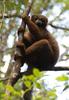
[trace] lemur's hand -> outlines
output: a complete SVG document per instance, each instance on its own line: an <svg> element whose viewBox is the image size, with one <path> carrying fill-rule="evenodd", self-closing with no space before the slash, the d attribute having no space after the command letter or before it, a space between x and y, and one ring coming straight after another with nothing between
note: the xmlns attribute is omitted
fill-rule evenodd
<svg viewBox="0 0 69 100"><path fill-rule="evenodd" d="M29 18L25 12L24 12L22 16L23 19L26 23L29 19Z"/></svg>

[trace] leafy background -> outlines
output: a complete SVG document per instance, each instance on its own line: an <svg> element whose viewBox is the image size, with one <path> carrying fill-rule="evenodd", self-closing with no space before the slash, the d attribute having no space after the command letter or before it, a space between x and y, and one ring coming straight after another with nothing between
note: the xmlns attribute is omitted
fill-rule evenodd
<svg viewBox="0 0 69 100"><path fill-rule="evenodd" d="M9 68L11 69L13 65L13 57L15 49L15 42L17 37L16 34L19 27L21 23L21 18L19 18L19 15L23 13L23 12L27 6L28 2L28 0L0 0L0 96L1 100L3 100L6 96L7 98L7 100L12 100L16 99L19 100L23 97L21 96L27 91L23 91L21 87L21 83L23 82L24 78L18 81L15 87L14 88L10 86L5 86L3 83L4 80L3 79L7 70L7 68ZM34 4L31 11L30 15L35 14L42 14L48 17L49 22L48 23L48 27L47 27L50 32L54 35L57 40L59 44L60 50L60 55L58 63L57 62L56 66L69 67L69 31L69 0L34 0ZM25 83L29 89L31 86L30 80L32 80L34 83L34 90L33 95L34 93L33 100L61 100L61 99L65 100L69 99L68 95L69 89L69 73L68 71L56 72L54 71L50 72L46 72L42 74L37 70L35 69L32 76L26 77L25 76L26 80ZM5 89L6 88L10 91L12 95L9 97L4 93ZM9 76L10 71L9 73L8 71L7 76ZM10 16L11 14L12 16L12 17ZM38 81L36 80L39 79ZM36 73L38 74L35 74ZM40 78L41 77L43 78Z"/></svg>

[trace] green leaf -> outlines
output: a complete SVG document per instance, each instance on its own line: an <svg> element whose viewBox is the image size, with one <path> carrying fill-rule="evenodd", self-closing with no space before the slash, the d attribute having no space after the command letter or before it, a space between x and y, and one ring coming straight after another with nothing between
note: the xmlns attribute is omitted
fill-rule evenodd
<svg viewBox="0 0 69 100"><path fill-rule="evenodd" d="M24 80L24 85L25 83L26 87L30 88L31 86L31 82L27 80L25 82Z"/></svg>
<svg viewBox="0 0 69 100"><path fill-rule="evenodd" d="M29 75L28 77L27 75L27 79L33 82L34 80L35 82L35 77L33 75Z"/></svg>
<svg viewBox="0 0 69 100"><path fill-rule="evenodd" d="M5 88L4 84L1 82L0 83L0 94L4 92Z"/></svg>
<svg viewBox="0 0 69 100"><path fill-rule="evenodd" d="M56 90L54 89L52 90L51 90L47 92L47 96L51 98L51 100L53 100L54 97L56 97Z"/></svg>
<svg viewBox="0 0 69 100"><path fill-rule="evenodd" d="M36 88L41 89L42 87L42 85L41 84L37 82L35 85L36 85Z"/></svg>
<svg viewBox="0 0 69 100"><path fill-rule="evenodd" d="M40 71L38 69L34 68L33 73L34 76L36 77L40 76Z"/></svg>
<svg viewBox="0 0 69 100"><path fill-rule="evenodd" d="M22 94L21 91L14 91L14 96L19 96L19 98Z"/></svg>
<svg viewBox="0 0 69 100"><path fill-rule="evenodd" d="M63 0L55 0L58 2L63 2Z"/></svg>
<svg viewBox="0 0 69 100"><path fill-rule="evenodd" d="M8 91L9 92L14 96L19 96L19 98L22 94L22 92L20 91L15 90L12 86L8 85L7 84L6 88Z"/></svg>
<svg viewBox="0 0 69 100"><path fill-rule="evenodd" d="M61 81L68 81L69 79L66 75L63 75L58 77L57 76L56 80Z"/></svg>
<svg viewBox="0 0 69 100"><path fill-rule="evenodd" d="M14 88L12 86L8 85L6 85L6 89L11 93L14 93Z"/></svg>
<svg viewBox="0 0 69 100"><path fill-rule="evenodd" d="M28 2L28 0L23 0L23 4L27 6Z"/></svg>

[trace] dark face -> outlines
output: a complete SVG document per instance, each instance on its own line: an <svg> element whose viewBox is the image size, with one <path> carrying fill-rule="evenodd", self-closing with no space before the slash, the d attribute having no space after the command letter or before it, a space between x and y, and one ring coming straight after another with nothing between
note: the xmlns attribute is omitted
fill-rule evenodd
<svg viewBox="0 0 69 100"><path fill-rule="evenodd" d="M33 15L31 18L31 19L37 26L41 28L45 28L47 24L48 21L46 17L42 15Z"/></svg>

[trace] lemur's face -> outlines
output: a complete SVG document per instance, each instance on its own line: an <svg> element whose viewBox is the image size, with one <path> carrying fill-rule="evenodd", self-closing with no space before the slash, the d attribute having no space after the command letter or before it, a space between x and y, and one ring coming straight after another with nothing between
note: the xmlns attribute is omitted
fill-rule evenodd
<svg viewBox="0 0 69 100"><path fill-rule="evenodd" d="M31 18L32 21L39 27L45 28L47 24L48 21L46 17L42 15L33 15Z"/></svg>

